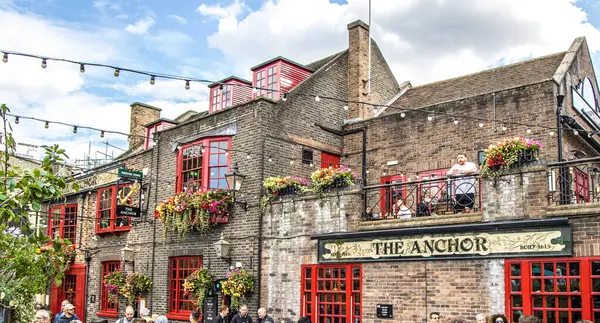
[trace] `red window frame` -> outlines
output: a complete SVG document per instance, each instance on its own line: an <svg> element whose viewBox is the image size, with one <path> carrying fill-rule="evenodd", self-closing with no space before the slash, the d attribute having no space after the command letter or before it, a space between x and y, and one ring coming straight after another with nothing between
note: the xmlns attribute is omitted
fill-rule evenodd
<svg viewBox="0 0 600 323"><path fill-rule="evenodd" d="M321 168L327 168L331 167L335 169L339 167L340 165L341 160L340 155L338 155L326 152L321 152Z"/></svg>
<svg viewBox="0 0 600 323"><path fill-rule="evenodd" d="M185 256L181 257L171 257L169 260L169 281L170 285L169 290L169 314L167 315L169 319L178 320L188 320L192 310L197 308L198 304L194 304L190 297L185 295L183 289L183 283L186 277L187 277L195 271L202 268L202 256Z"/></svg>
<svg viewBox="0 0 600 323"><path fill-rule="evenodd" d="M182 146L178 151L177 164L176 193L181 192L186 188L191 186L191 191L205 191L209 189L224 188L228 188L224 179L224 174L229 171L230 159L229 152L231 148L231 137L214 137L196 141ZM184 152L192 147L192 151L195 151L200 155L192 157L184 156ZM223 150L223 147L217 148L212 145L217 142L226 142L227 150ZM211 157L213 162L216 155L218 164L211 164ZM218 188L210 184L217 180ZM221 163L224 155L227 163ZM222 167L215 173L214 171L216 167ZM213 169L213 174L209 171ZM192 173L197 171L197 175ZM201 151L204 146L204 152Z"/></svg>
<svg viewBox="0 0 600 323"><path fill-rule="evenodd" d="M48 236L53 239L58 235L61 239L66 239L75 244L77 235L77 226L78 204L68 204L64 205L51 206L48 218Z"/></svg>
<svg viewBox="0 0 600 323"><path fill-rule="evenodd" d="M153 125L146 128L145 149L146 150L151 148L154 146L153 135L155 133L160 131L165 130L175 125L174 123L164 121L160 121Z"/></svg>
<svg viewBox="0 0 600 323"><path fill-rule="evenodd" d="M362 300L362 266L359 264L336 264L334 265L303 265L301 269L301 316L310 316L312 322L320 322L324 321L333 322L362 322L362 315L363 311ZM345 272L344 277L341 276Z"/></svg>
<svg viewBox="0 0 600 323"><path fill-rule="evenodd" d="M106 262L102 262L101 289L101 294L100 301L101 305L100 312L95 314L98 316L105 317L118 317L118 302L111 302L108 297L108 291L105 286L105 281L104 277L112 272L120 270L120 261L108 261Z"/></svg>
<svg viewBox="0 0 600 323"><path fill-rule="evenodd" d="M586 257L582 258L546 258L505 260L505 294L506 314L512 322L518 315L535 315L541 318L543 323L558 321L561 317L568 318L568 323L574 323L580 319L593 321L600 319L600 257Z"/></svg>
<svg viewBox="0 0 600 323"><path fill-rule="evenodd" d="M385 188L381 188L381 196L380 202L381 216L386 217L389 209L390 211L396 202L399 195L404 199L406 198L406 186L400 184L406 183L406 176L401 174L402 175L396 175L386 176L381 178L381 185L396 183L400 186L399 188L396 186L392 186Z"/></svg>
<svg viewBox="0 0 600 323"><path fill-rule="evenodd" d="M227 108L232 106L232 90L233 86L231 85L224 85L222 93L222 99L221 97L222 105L222 109Z"/></svg>
<svg viewBox="0 0 600 323"><path fill-rule="evenodd" d="M270 98L275 98L277 93L278 87L279 70L278 65L274 65L272 66L271 66L266 69L267 71L266 75L267 79L266 88L272 91L266 92L266 96Z"/></svg>
<svg viewBox="0 0 600 323"><path fill-rule="evenodd" d="M117 200L116 196L118 191L116 185L114 185L98 189L96 204L96 234L108 233L113 232L130 231L131 217L122 217L116 216L116 212ZM110 218L101 217L102 212L107 212ZM103 192L108 192L104 197L103 196ZM119 187L124 187L127 185L122 185Z"/></svg>

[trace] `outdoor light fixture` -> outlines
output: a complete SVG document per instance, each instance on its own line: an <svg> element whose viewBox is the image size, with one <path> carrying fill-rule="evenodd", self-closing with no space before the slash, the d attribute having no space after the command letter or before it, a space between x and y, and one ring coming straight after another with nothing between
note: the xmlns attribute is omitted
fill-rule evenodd
<svg viewBox="0 0 600 323"><path fill-rule="evenodd" d="M239 164L235 163L231 173L225 174L226 181L228 186L228 189L233 192L233 198L235 203L239 204L243 207L246 212L247 210L247 202L240 202L235 199L235 195L240 189L244 181L246 176L241 174L239 171L238 165Z"/></svg>
<svg viewBox="0 0 600 323"><path fill-rule="evenodd" d="M47 66L47 60L44 58L43 57L41 67L45 69Z"/></svg>
<svg viewBox="0 0 600 323"><path fill-rule="evenodd" d="M114 74L115 77L119 77L120 73L120 70L119 69L115 69Z"/></svg>
<svg viewBox="0 0 600 323"><path fill-rule="evenodd" d="M127 243L121 250L122 257L125 263L134 263L134 250L129 247Z"/></svg>
<svg viewBox="0 0 600 323"><path fill-rule="evenodd" d="M223 233L221 233L220 238L214 245L215 249L216 249L217 257L224 259L231 259L230 254L231 245L228 241L224 240Z"/></svg>

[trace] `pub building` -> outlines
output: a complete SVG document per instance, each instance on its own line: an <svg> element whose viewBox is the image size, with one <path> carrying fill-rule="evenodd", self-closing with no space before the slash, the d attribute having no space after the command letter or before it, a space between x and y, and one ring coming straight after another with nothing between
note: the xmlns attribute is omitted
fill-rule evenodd
<svg viewBox="0 0 600 323"><path fill-rule="evenodd" d="M600 322L600 209L598 205L600 160L598 88L585 38L577 38L566 51L457 78L409 88L391 102L390 107L366 111L364 106L350 105L349 120L339 133L344 141L341 164L352 165L363 184L321 196L309 196L272 203L263 216L264 235L280 238L263 241L262 297L275 318L291 322L299 316L310 316L313 322L426 322L431 312L440 312L442 318L462 316L474 321L477 314L504 314L515 323L521 315L536 315L544 322L574 323L582 319ZM457 153L465 154L468 162L482 163L486 146L514 136L540 140L542 144L537 160L519 163L495 177L469 176L469 190L475 194L468 211L455 197L466 177L447 177L447 172L457 161ZM408 218L396 214L400 204L410 211ZM458 116L475 116L481 119L462 118Z"/></svg>

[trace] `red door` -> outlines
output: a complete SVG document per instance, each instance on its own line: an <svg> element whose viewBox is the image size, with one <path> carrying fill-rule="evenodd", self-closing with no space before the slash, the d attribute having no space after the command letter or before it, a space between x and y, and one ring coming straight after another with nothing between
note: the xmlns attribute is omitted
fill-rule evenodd
<svg viewBox="0 0 600 323"><path fill-rule="evenodd" d="M63 300L69 300L69 302L75 306L75 314L85 323L84 311L85 301L85 295L86 268L85 264L73 264L65 275L63 282L60 286L57 287L53 284L51 292L51 311L56 314L60 312L60 307Z"/></svg>

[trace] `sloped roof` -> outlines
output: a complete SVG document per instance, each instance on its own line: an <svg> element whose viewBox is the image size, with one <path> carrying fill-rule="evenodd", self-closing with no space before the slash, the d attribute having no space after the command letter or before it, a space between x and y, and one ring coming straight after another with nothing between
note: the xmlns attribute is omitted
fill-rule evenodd
<svg viewBox="0 0 600 323"><path fill-rule="evenodd" d="M313 62L305 65L306 67L315 71L322 67L335 58L341 53L346 51L345 49L344 51L338 52L326 57Z"/></svg>
<svg viewBox="0 0 600 323"><path fill-rule="evenodd" d="M392 105L401 108L419 108L466 98L506 89L538 83L552 79L566 52L558 53L512 64L487 70L472 74L414 87L398 98ZM398 113L399 109L386 109L383 115Z"/></svg>

